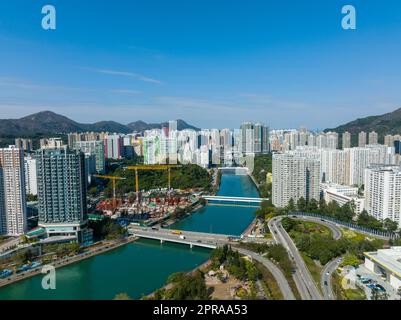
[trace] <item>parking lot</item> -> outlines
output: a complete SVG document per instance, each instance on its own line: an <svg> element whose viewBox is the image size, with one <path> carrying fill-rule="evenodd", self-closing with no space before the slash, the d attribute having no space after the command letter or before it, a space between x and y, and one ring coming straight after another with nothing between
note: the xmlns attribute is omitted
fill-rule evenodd
<svg viewBox="0 0 401 320"><path fill-rule="evenodd" d="M364 289L367 297L371 301L372 289L369 287L373 287L376 283L377 284L384 288L384 289L389 296L389 300L400 300L400 296L397 295L397 291L378 274L373 273L369 270L363 265L360 265L356 270L356 274L360 276L362 278L358 278L357 281ZM361 279L370 279L371 281L367 283L362 283Z"/></svg>

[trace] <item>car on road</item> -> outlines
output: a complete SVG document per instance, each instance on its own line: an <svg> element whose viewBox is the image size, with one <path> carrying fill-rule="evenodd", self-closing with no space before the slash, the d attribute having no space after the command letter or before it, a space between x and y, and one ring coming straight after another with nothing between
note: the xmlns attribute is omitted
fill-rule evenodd
<svg viewBox="0 0 401 320"><path fill-rule="evenodd" d="M327 286L328 286L328 282L326 281L324 281L324 285Z"/></svg>
<svg viewBox="0 0 401 320"><path fill-rule="evenodd" d="M367 287L370 289L374 290L376 287L374 284L369 284Z"/></svg>
<svg viewBox="0 0 401 320"><path fill-rule="evenodd" d="M386 289L382 286L378 284L376 284L375 287L376 289L382 292L386 292Z"/></svg>
<svg viewBox="0 0 401 320"><path fill-rule="evenodd" d="M157 227L153 227L150 229L158 231L159 229Z"/></svg>
<svg viewBox="0 0 401 320"><path fill-rule="evenodd" d="M328 272L326 272L326 275L329 276L331 274Z"/></svg>

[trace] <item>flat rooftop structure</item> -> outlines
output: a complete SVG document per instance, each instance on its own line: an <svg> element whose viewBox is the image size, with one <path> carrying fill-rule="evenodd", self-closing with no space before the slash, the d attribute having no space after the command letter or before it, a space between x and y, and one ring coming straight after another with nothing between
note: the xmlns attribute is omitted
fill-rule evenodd
<svg viewBox="0 0 401 320"><path fill-rule="evenodd" d="M365 252L364 255L368 258L394 274L401 279L401 245L396 247L392 247L389 249L381 249L375 252Z"/></svg>

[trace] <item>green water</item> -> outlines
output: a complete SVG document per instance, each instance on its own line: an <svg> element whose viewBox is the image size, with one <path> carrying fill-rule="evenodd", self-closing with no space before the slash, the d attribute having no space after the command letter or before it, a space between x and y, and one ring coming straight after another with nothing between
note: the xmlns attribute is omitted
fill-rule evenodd
<svg viewBox="0 0 401 320"><path fill-rule="evenodd" d="M0 300L21 299L39 300L48 299L83 299L87 300L98 299L112 299L117 293L126 292L133 298L140 298L142 294L147 294L164 285L168 276L172 273L180 271L189 271L206 261L210 253L209 249L197 248L190 249L188 246L168 243L161 245L158 241L146 240L141 240L110 252L96 256L72 265L57 269L56 278L57 290L43 290L41 286L42 276L36 276L0 289ZM254 218L252 212L256 209L248 208L207 206L185 219L174 225L175 228L198 231L231 234L240 234ZM254 197L258 196L257 190L248 176L223 175L220 188L219 195L226 196L237 196Z"/></svg>

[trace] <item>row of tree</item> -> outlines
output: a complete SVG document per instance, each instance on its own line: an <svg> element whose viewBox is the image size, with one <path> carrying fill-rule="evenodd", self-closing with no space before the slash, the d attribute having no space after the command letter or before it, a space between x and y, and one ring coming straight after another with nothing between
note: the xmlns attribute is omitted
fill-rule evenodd
<svg viewBox="0 0 401 320"><path fill-rule="evenodd" d="M306 253L310 257L315 260L319 260L322 265L327 263L333 259L346 253L355 256L359 259L363 260L363 252L375 251L383 246L383 242L380 240L369 241L365 239L361 240L356 238L350 239L343 237L338 240L334 240L331 235L312 233L305 233L305 228L303 228L303 222L294 220L287 217L282 220L282 227L290 234L299 250Z"/></svg>
<svg viewBox="0 0 401 320"><path fill-rule="evenodd" d="M208 191L212 191L212 178L208 171L196 165L190 164L171 170L171 187L175 189L184 189L199 188ZM147 171L139 171L139 188L142 190L148 190L168 187L168 175L166 171ZM135 172L132 170L126 170L120 166L110 174L126 178L125 180L117 181L116 188L117 193L121 195L136 191L135 176ZM105 193L110 196L112 195L112 184L110 181L105 189Z"/></svg>
<svg viewBox="0 0 401 320"><path fill-rule="evenodd" d="M277 208L272 205L271 202L263 202L260 208L254 213L258 217L263 218L267 215L286 215L292 212L299 212L321 214L319 215L330 217L348 223L354 223L361 227L382 231L395 232L398 228L398 224L390 219L380 221L369 215L365 210L359 214L355 214L355 206L353 202L346 203L341 207L335 200L328 203L323 199L319 201L312 199L308 201L301 197L296 203L292 198L285 208Z"/></svg>

